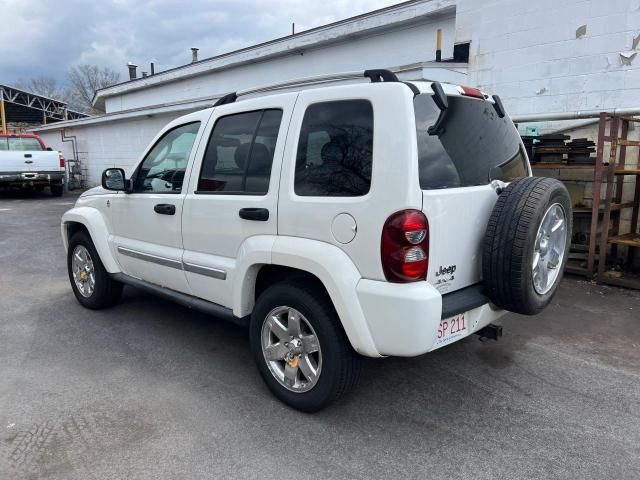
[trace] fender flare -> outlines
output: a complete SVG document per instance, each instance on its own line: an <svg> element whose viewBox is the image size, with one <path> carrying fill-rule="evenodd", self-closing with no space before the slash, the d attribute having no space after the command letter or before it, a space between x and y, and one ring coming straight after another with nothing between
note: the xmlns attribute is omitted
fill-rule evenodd
<svg viewBox="0 0 640 480"><path fill-rule="evenodd" d="M353 348L360 354L372 357L380 357L359 302L356 287L362 276L350 258L344 251L334 245L321 241L285 236L259 236L248 239L240 249L233 288L233 310L235 315L242 317L250 314L253 308L255 283L258 271L263 265L268 264L294 268L307 272L317 277L325 287L340 319L346 334Z"/></svg>
<svg viewBox="0 0 640 480"><path fill-rule="evenodd" d="M110 234L105 220L102 214L94 208L88 207L74 207L63 215L61 222L61 230L65 252L68 248L68 224L73 222L82 224L88 231L100 258L107 272L112 273L119 273L121 270L112 253L109 243Z"/></svg>

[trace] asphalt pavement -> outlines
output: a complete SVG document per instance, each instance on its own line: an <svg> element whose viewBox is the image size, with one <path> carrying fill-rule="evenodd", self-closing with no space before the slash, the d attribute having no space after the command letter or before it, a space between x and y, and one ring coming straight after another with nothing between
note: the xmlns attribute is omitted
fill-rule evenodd
<svg viewBox="0 0 640 480"><path fill-rule="evenodd" d="M474 336L423 357L367 360L360 384L348 398L315 415L301 414L276 401L262 382L251 358L246 330L126 287L122 302L111 310L89 311L78 305L69 286L59 224L61 215L76 199L72 194L53 199L47 194L0 194L0 479L287 479L640 479L640 292L601 286L575 278L566 278L551 306L537 317L505 316L502 340L481 342Z"/></svg>

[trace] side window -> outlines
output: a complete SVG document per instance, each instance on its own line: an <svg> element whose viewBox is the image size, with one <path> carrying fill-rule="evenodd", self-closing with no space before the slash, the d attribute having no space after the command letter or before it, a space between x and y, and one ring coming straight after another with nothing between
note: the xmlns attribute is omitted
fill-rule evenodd
<svg viewBox="0 0 640 480"><path fill-rule="evenodd" d="M134 183L134 192L145 193L179 193L181 190L190 154L201 122L194 122L177 127L167 132L154 146L144 159L135 176Z"/></svg>
<svg viewBox="0 0 640 480"><path fill-rule="evenodd" d="M218 119L213 129L205 154L196 193L247 194L266 194L268 190L273 158L283 111L274 109L229 115Z"/></svg>
<svg viewBox="0 0 640 480"><path fill-rule="evenodd" d="M369 192L371 181L373 138L373 109L371 103L365 100L347 100L313 104L308 107L303 118L297 152L294 191L298 196L362 196Z"/></svg>

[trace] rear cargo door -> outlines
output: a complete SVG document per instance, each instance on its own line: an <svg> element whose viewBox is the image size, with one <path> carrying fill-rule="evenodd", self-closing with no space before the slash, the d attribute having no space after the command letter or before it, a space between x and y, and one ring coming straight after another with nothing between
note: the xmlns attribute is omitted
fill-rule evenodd
<svg viewBox="0 0 640 480"><path fill-rule="evenodd" d="M448 107L444 113L435 104L432 95L422 93L414 99L418 147L420 184L423 191L423 210L428 219L430 243L428 280L443 294L480 282L482 278L482 246L488 221L498 196L497 189L505 183L530 174L528 160L515 126L507 116L501 118L489 100L461 96L448 96Z"/></svg>
<svg viewBox="0 0 640 480"><path fill-rule="evenodd" d="M427 280L443 294L480 282L481 276L482 243L488 220L497 198L496 191L489 185L450 189L443 191L423 191L423 210L428 219L430 229L429 268Z"/></svg>

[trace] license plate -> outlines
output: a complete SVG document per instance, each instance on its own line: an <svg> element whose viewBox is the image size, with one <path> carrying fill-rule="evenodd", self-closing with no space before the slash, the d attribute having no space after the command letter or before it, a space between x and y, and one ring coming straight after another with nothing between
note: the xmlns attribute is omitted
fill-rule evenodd
<svg viewBox="0 0 640 480"><path fill-rule="evenodd" d="M465 312L446 319L441 320L438 330L435 346L438 347L443 346L456 341L468 335L469 332L467 322L467 316Z"/></svg>

